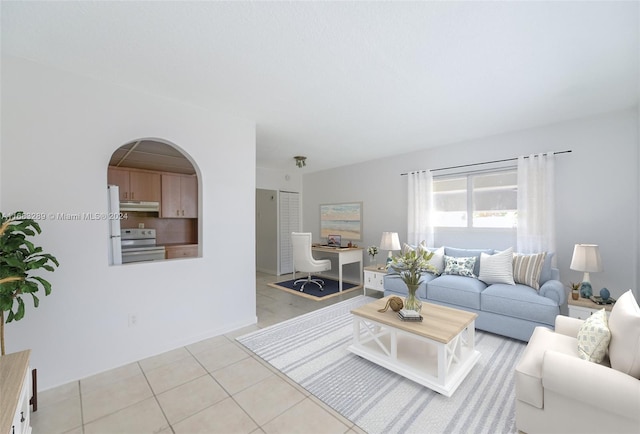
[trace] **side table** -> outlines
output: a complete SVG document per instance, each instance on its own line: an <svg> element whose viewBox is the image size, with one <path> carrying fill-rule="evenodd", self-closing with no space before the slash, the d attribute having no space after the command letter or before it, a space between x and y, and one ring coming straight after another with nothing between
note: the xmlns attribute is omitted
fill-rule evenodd
<svg viewBox="0 0 640 434"><path fill-rule="evenodd" d="M569 296L568 304L569 316L575 318L584 320L594 313L604 308L609 315L614 304L600 305L595 303L589 299L580 297L578 300L574 300Z"/></svg>
<svg viewBox="0 0 640 434"><path fill-rule="evenodd" d="M367 289L384 292L384 277L387 273L386 269L380 269L376 266L368 266L364 268L364 295L366 296Z"/></svg>

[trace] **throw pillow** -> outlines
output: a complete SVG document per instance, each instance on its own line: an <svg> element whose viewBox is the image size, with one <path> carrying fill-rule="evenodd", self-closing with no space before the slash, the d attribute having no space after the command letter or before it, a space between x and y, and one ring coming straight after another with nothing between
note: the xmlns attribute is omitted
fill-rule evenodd
<svg viewBox="0 0 640 434"><path fill-rule="evenodd" d="M474 266L476 261L476 257L451 257L444 255L445 268L443 274L457 275L476 278L476 276L473 272Z"/></svg>
<svg viewBox="0 0 640 434"><path fill-rule="evenodd" d="M513 277L513 252L512 248L507 249L507 250L490 255L485 253L481 253L480 260L480 272L478 278L487 284L503 283L504 284L515 285Z"/></svg>
<svg viewBox="0 0 640 434"><path fill-rule="evenodd" d="M518 283L526 285L538 290L540 286L539 281L542 268L546 254L547 252L543 253L527 255L521 254L514 254L513 261L513 276L515 283Z"/></svg>
<svg viewBox="0 0 640 434"><path fill-rule="evenodd" d="M592 362L599 363L605 358L611 337L611 333L607 324L607 315L605 309L603 308L590 316L582 325L579 330L577 336L579 357Z"/></svg>
<svg viewBox="0 0 640 434"><path fill-rule="evenodd" d="M634 377L640 379L640 308L631 290L628 290L617 300L612 309L609 319L609 325L611 332L611 341L609 347L609 355L612 368L625 373Z"/></svg>
<svg viewBox="0 0 640 434"><path fill-rule="evenodd" d="M401 254L405 254L412 251L422 249L427 249L426 245L426 241L422 240L418 245L411 245L407 243L403 243L402 249L401 250Z"/></svg>
<svg viewBox="0 0 640 434"><path fill-rule="evenodd" d="M427 250L433 253L432 258L427 262L434 266L437 270L436 276L442 274L445 267L444 258L444 246L437 249L427 248Z"/></svg>

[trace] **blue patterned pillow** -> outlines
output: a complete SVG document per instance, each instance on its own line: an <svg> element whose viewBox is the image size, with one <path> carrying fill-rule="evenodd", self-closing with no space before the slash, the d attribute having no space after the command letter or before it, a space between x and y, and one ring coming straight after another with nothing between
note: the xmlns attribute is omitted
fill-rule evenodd
<svg viewBox="0 0 640 434"><path fill-rule="evenodd" d="M473 273L475 264L477 257L453 257L444 255L445 268L442 274L457 275L476 278L478 277Z"/></svg>

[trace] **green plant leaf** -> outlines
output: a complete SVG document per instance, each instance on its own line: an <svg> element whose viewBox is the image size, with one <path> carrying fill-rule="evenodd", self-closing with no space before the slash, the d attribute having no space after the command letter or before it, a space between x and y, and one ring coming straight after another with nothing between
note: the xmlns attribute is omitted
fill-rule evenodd
<svg viewBox="0 0 640 434"><path fill-rule="evenodd" d="M24 316L25 312L25 307L24 302L21 297L17 297L18 306L17 310L14 316L15 321L21 320Z"/></svg>
<svg viewBox="0 0 640 434"><path fill-rule="evenodd" d="M33 276L32 279L34 279L41 283L44 289L45 293L45 295L49 295L51 292L51 285L48 281L41 277L37 276Z"/></svg>

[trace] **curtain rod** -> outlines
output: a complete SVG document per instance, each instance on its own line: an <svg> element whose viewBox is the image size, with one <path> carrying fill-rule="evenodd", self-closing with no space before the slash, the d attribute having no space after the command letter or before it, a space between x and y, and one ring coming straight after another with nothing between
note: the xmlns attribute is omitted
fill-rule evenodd
<svg viewBox="0 0 640 434"><path fill-rule="evenodd" d="M504 162L513 161L517 161L518 157L511 158L498 160L496 160L462 165L446 167L443 168L431 169L432 172L437 171L462 168L488 164ZM571 153L573 150L566 150L564 151L557 151L553 152L554 155L567 153ZM401 176L405 176L410 173L402 173ZM428 170L422 170L418 172L425 172ZM529 158L529 156L525 156L524 158Z"/></svg>

